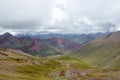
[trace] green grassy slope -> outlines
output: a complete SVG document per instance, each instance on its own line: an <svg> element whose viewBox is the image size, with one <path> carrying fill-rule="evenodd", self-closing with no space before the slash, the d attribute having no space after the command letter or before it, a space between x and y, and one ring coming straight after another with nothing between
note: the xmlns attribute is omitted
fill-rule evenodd
<svg viewBox="0 0 120 80"><path fill-rule="evenodd" d="M53 69L59 66L59 63L57 61L50 59L46 59L35 56L26 55L13 53L11 51L7 50L0 50L0 80L53 80L52 78L48 76L48 73Z"/></svg>
<svg viewBox="0 0 120 80"><path fill-rule="evenodd" d="M82 70L89 68L90 68L90 65L76 58L68 57L70 56L66 57L68 56L53 57L41 58L38 56L33 56L20 52L22 51L16 50L9 49L5 50L0 50L0 80L55 80L55 76L53 75L57 75L58 78L61 78L61 76L59 76L61 71L66 71L66 64L70 64L73 65L74 68L78 68ZM66 80L69 78L64 77L62 77Z"/></svg>
<svg viewBox="0 0 120 80"><path fill-rule="evenodd" d="M120 71L120 63L119 65L120 59L120 35L119 37L120 32L116 32L114 33L108 35L108 36L97 39L92 41L87 44L83 45L80 49L75 52L76 55L78 55L84 60L91 63L92 64L96 66L101 67L107 69L114 69L118 70L119 69Z"/></svg>
<svg viewBox="0 0 120 80"><path fill-rule="evenodd" d="M38 56L32 56L24 53L23 55L19 50L12 50L6 49L8 50L0 50L0 80L56 80L56 77L59 77L57 78L67 80L68 78L64 77L66 76L62 77L60 76L60 72L64 70L65 72L67 68L66 69L66 64L69 64L73 66L71 67L77 68L83 70L84 70L91 67L90 65L76 58L74 58L67 56L53 57L41 58ZM58 76L54 76L55 75L56 75ZM84 80L84 78L82 79ZM17 52L18 51L18 54Z"/></svg>

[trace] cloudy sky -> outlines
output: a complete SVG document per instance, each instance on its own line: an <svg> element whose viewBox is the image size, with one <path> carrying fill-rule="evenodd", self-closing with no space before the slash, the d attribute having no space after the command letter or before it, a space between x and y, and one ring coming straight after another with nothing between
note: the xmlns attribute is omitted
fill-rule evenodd
<svg viewBox="0 0 120 80"><path fill-rule="evenodd" d="M43 33L66 33L64 34L73 33L92 33L101 32L116 31L120 30L120 0L0 0L0 33L8 32L15 33L19 33L23 32L32 33L38 32Z"/></svg>

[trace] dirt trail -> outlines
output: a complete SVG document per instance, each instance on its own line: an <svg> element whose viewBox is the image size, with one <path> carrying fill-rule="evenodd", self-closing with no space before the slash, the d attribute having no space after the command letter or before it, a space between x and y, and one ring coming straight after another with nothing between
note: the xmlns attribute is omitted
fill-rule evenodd
<svg viewBox="0 0 120 80"><path fill-rule="evenodd" d="M79 70L81 69L73 68L71 64L65 64L61 66L66 66L66 70L63 70L57 73L53 73L52 75L54 78L54 80L105 80L101 78L90 78L87 74L86 72Z"/></svg>

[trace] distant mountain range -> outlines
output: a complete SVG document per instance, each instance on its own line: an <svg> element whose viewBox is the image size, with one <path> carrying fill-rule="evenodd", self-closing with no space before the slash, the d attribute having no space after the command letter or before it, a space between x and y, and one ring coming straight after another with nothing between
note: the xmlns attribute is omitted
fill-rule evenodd
<svg viewBox="0 0 120 80"><path fill-rule="evenodd" d="M107 68L114 69L120 69L120 63L119 65L120 59L120 31L111 33L108 35L107 36L98 38L89 42L85 44L80 47L79 48L78 50L74 52L74 55L76 55L83 59L84 60L91 63L92 64L96 65L94 66L99 66L100 68L100 66L107 69Z"/></svg>
<svg viewBox="0 0 120 80"><path fill-rule="evenodd" d="M0 36L0 47L3 48L19 49L27 53L34 55L46 56L51 55L56 55L64 53L67 53L75 49L79 46L80 46L80 45L74 42L72 42L62 38L53 37L48 39L43 39L35 37L26 36L18 37L14 36L9 33L6 33Z"/></svg>
<svg viewBox="0 0 120 80"><path fill-rule="evenodd" d="M106 35L110 33L101 33L87 34L55 34L51 33L47 34L38 34L40 33L33 34L27 33L25 34L19 34L15 35L18 37L22 37L27 36L34 37L42 39L47 39L55 37L65 39L69 41L75 42L79 44L82 44L95 39Z"/></svg>

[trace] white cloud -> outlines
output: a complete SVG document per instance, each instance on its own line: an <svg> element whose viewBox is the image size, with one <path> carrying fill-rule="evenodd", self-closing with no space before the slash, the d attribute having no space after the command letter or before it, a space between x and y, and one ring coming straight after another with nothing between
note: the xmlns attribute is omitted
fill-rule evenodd
<svg viewBox="0 0 120 80"><path fill-rule="evenodd" d="M11 32L15 33L16 32L23 32L21 31L30 32L40 32L38 31L44 32L63 33L91 33L100 32L115 31L120 30L119 25L120 27L120 22L119 24L120 18L120 0L0 0L0 31L2 31L1 33L8 31Z"/></svg>

